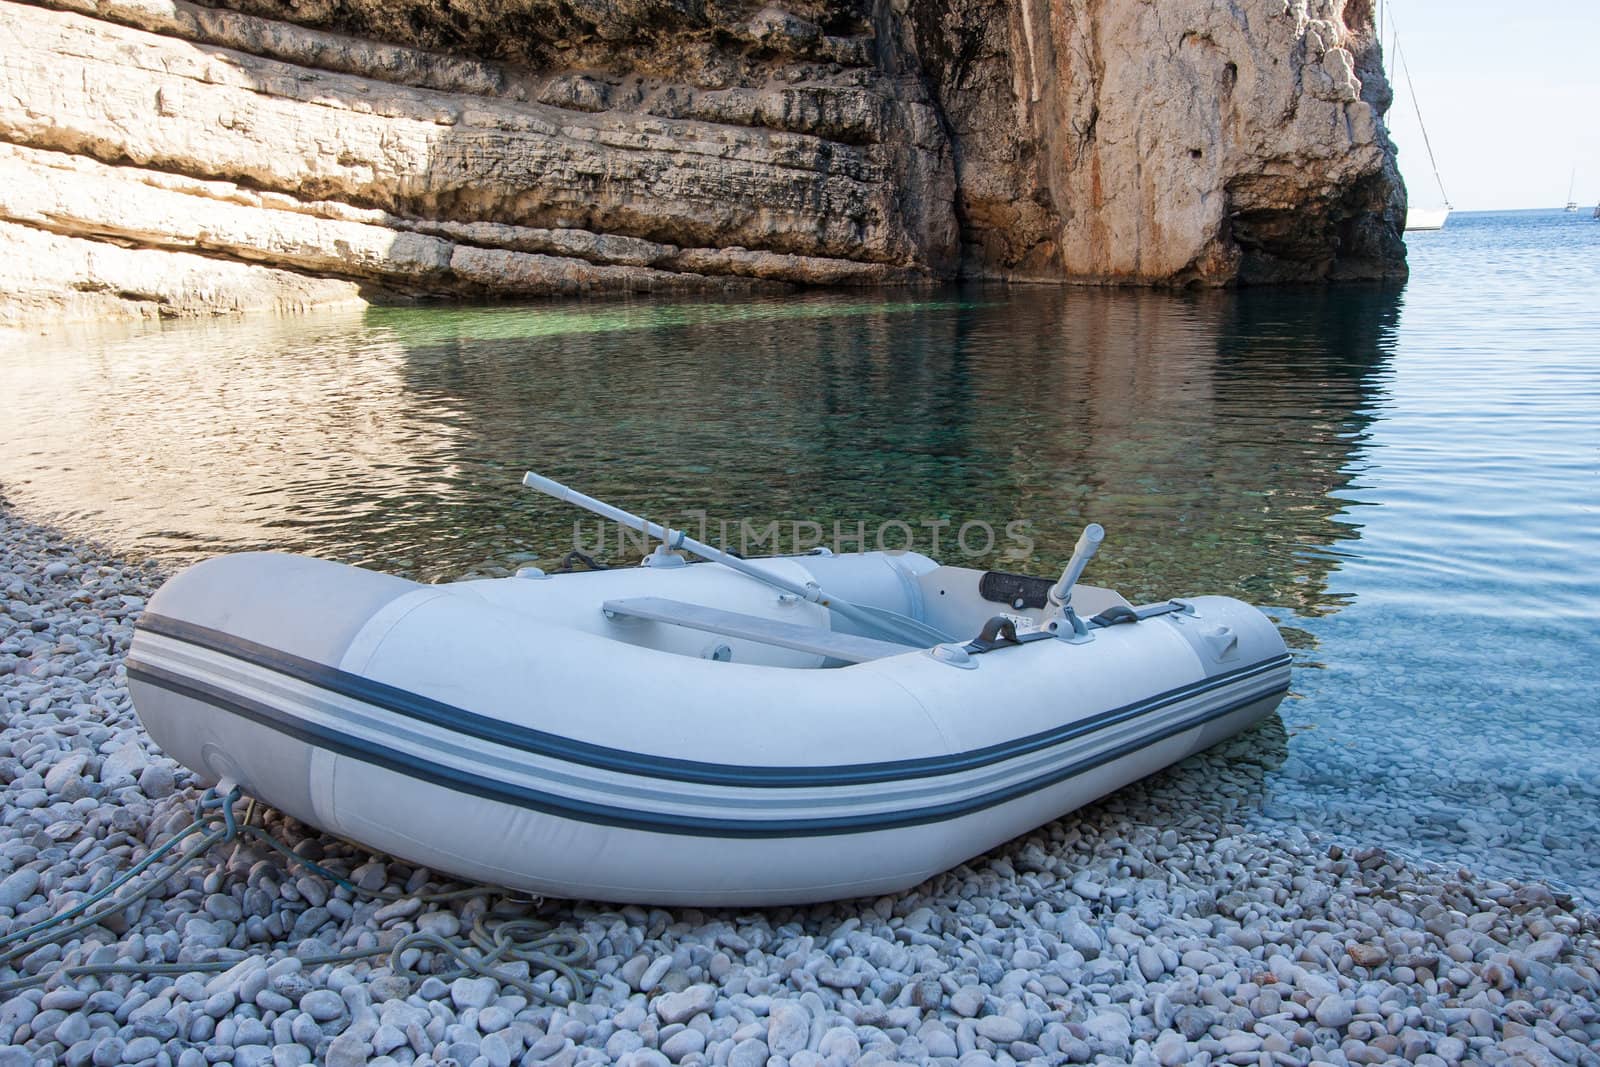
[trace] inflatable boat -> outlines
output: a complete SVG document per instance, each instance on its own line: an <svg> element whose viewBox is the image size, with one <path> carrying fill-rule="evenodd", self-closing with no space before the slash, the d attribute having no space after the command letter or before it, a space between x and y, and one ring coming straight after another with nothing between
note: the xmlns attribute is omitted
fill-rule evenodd
<svg viewBox="0 0 1600 1067"><path fill-rule="evenodd" d="M326 831L458 877L545 895L621 902L740 906L800 903L899 891L1235 733L1274 711L1289 683L1289 655L1273 623L1249 604L1211 595L1136 607L1112 591L1076 584L1098 538L1087 534L1061 580L946 566L917 553L812 554L744 561L611 508L664 540L642 567L429 584L312 558L262 552L219 557L183 570L154 594L138 625L126 666L135 709L157 744L204 779L240 790Z"/></svg>

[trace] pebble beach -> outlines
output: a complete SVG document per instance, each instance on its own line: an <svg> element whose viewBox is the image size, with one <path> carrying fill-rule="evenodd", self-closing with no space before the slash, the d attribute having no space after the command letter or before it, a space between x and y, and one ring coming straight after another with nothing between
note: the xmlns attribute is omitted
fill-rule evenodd
<svg viewBox="0 0 1600 1067"><path fill-rule="evenodd" d="M516 900L494 891L442 901L422 899L466 887L267 812L254 817L298 856L340 873L344 886L245 838L218 845L127 908L57 943L13 936L103 888L191 820L204 786L153 747L130 707L122 660L142 605L164 576L160 564L128 562L29 522L0 501L0 781L5 791L0 847L0 984L0 1065L294 1065L727 1064L743 1067L866 1063L1600 1064L1600 915L1553 889L1404 857L1383 840L1352 841L1298 828L1250 828L1261 770L1251 759L1277 720L899 895L796 909L726 912ZM460 946L476 922L531 916L587 943L580 990L552 971L501 963L514 982L456 971L451 953L428 944L347 963L314 963L317 956L385 948L421 932ZM130 973L69 975L63 967L125 963Z"/></svg>

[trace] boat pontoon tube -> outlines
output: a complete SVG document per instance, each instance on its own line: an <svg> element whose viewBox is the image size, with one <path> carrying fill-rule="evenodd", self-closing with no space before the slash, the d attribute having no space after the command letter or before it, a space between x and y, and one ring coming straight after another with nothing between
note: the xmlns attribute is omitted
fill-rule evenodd
<svg viewBox="0 0 1600 1067"><path fill-rule="evenodd" d="M901 890L1229 736L1273 711L1288 686L1288 656L1275 626L1255 608L1229 598L1199 597L1137 621L1116 594L1080 586L1075 604L1122 618L1075 642L1052 637L985 649L899 647L831 630L827 610L708 563L429 585L312 558L241 553L187 568L156 593L137 627L127 667L138 715L161 748L208 781L225 781L307 823L438 871L542 894L627 902L739 906L807 902ZM999 613L1026 627L1042 615L1027 594L996 604L991 573L939 566L921 555L864 554L763 559L760 565L950 629Z"/></svg>

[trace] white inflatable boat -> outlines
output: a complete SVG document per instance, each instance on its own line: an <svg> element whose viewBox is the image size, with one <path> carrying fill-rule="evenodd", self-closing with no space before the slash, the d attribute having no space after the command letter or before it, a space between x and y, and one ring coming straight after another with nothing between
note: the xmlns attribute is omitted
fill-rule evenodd
<svg viewBox="0 0 1600 1067"><path fill-rule="evenodd" d="M181 763L327 831L458 876L548 895L627 902L739 906L807 902L901 890L1239 731L1274 710L1289 684L1289 657L1274 624L1249 604L1211 596L1135 608L1111 591L1075 585L1074 568L1059 581L945 566L917 553L825 555L694 563L660 550L643 567L429 585L317 559L275 554L226 555L186 569L161 587L140 620L126 666L135 707L155 741ZM648 527L674 544L723 556L674 532ZM1094 547L1087 537L1073 563L1078 572Z"/></svg>

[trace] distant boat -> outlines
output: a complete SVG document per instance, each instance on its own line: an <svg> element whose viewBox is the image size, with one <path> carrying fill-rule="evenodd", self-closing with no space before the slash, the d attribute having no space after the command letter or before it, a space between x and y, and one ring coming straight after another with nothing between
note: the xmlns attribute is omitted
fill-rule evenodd
<svg viewBox="0 0 1600 1067"><path fill-rule="evenodd" d="M1600 219L1600 204L1597 204L1593 215L1594 219Z"/></svg>
<svg viewBox="0 0 1600 1067"><path fill-rule="evenodd" d="M1578 209L1578 204L1573 198L1573 193L1575 185L1575 167L1569 179L1569 195L1568 200L1565 206L1565 211L1575 213Z"/></svg>
<svg viewBox="0 0 1600 1067"><path fill-rule="evenodd" d="M1442 229L1452 208L1447 206L1442 208L1408 208L1405 226L1406 231L1414 231L1437 230Z"/></svg>
<svg viewBox="0 0 1600 1067"><path fill-rule="evenodd" d="M1396 59L1404 75L1417 118L1423 141L1438 188L1443 206L1432 208L1408 207L1405 223L1405 231L1438 230L1443 228L1452 208L1443 184L1421 113L1420 106L1411 76L1398 40L1397 29L1392 37ZM1390 21L1393 25L1393 16L1390 10Z"/></svg>

